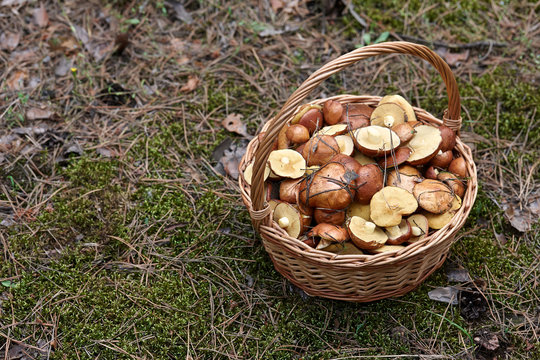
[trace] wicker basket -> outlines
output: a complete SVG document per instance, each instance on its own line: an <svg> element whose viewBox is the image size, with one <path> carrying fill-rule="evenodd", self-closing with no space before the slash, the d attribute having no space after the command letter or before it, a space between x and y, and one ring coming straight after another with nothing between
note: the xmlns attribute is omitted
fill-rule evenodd
<svg viewBox="0 0 540 360"><path fill-rule="evenodd" d="M417 119L421 122L448 126L458 133L461 125L459 92L453 75L448 65L436 54L427 47L407 42L387 42L357 49L328 63L310 76L290 97L274 119L261 129L267 134L261 139L257 137L251 141L240 164L241 174L249 162L255 160L251 187L240 175L239 183L243 200L249 211L254 227L262 237L262 242L277 271L310 295L334 299L359 302L367 302L404 294L414 289L443 264L457 232L463 225L473 205L477 191L477 175L470 148L457 138L455 151L465 158L468 174L467 189L460 209L449 224L420 241L407 246L402 250L374 255L338 255L313 249L297 239L291 237L273 221L271 211L266 201L263 179L265 164L280 130L294 115L308 94L325 79L360 60L377 55L395 53L414 55L428 61L438 70L446 85L449 104L442 121L422 109L415 108ZM381 97L341 95L330 98L345 103L358 103L377 105ZM310 103L321 104L327 99L319 99Z"/></svg>

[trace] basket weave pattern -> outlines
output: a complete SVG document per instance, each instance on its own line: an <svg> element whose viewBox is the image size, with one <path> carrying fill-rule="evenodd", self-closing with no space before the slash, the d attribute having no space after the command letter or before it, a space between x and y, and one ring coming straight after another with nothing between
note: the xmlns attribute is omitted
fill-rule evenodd
<svg viewBox="0 0 540 360"><path fill-rule="evenodd" d="M447 64L427 47L405 42L390 42L361 48L333 60L314 73L293 93L276 117L261 129L266 133L262 141L256 136L250 143L240 165L241 174L249 162L255 161L251 187L240 175L239 182L242 198L250 213L254 227L261 235L263 244L275 266L276 270L310 295L348 301L367 302L404 294L415 288L433 272L442 265L458 230L462 227L474 203L477 191L476 169L470 148L457 138L455 151L465 159L468 174L467 189L460 208L449 224L422 240L407 246L403 250L373 255L339 255L313 249L297 239L291 237L272 220L271 212L266 202L263 177L265 164L279 131L297 112L300 104L313 89L331 75L360 60L371 56L396 52L414 55L429 61L440 73L447 87L449 107L441 121L420 108L414 108L418 121L439 125L444 124L459 132L461 124L459 94L455 80ZM358 103L377 105L381 97L341 95L329 98L344 103ZM318 99L310 103L323 104L328 99Z"/></svg>

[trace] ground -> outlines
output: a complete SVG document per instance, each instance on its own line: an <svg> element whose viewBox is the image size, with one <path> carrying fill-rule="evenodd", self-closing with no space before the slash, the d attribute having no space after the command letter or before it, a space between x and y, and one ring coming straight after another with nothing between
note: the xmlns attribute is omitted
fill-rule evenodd
<svg viewBox="0 0 540 360"><path fill-rule="evenodd" d="M0 352L6 359L217 358L394 358L398 357L540 359L539 324L539 191L540 42L539 3L523 1L365 1L294 1L219 1L48 1L2 0L0 7L0 238L3 256L0 265ZM237 184L218 163L227 148L243 149L245 137L223 129L222 119L238 113L252 136L275 114L298 85L324 63L354 48L385 40L410 40L431 46L451 64L460 88L464 123L462 137L473 149L479 172L479 197L443 268L414 291L401 297L364 304L310 298L282 278L274 269L255 232L240 197ZM403 56L368 59L329 79L309 97L313 99L344 93L380 95L397 92L440 118L447 102L441 79L428 64ZM435 288L453 285L447 276L456 268L465 269L475 281L471 295L472 308L430 300L427 293Z"/></svg>

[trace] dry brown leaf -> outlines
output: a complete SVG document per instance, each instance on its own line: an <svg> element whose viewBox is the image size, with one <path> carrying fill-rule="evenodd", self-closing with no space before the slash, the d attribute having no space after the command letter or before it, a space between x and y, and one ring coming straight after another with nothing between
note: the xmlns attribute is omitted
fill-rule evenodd
<svg viewBox="0 0 540 360"><path fill-rule="evenodd" d="M190 58L187 57L187 56L183 56L177 59L177 64L180 65L184 65L190 62Z"/></svg>
<svg viewBox="0 0 540 360"><path fill-rule="evenodd" d="M16 70L8 79L6 82L7 87L11 90L19 90L24 88L24 82L28 77L28 75L26 71L20 70Z"/></svg>
<svg viewBox="0 0 540 360"><path fill-rule="evenodd" d="M26 113L26 119L30 121L37 120L55 120L59 117L55 114L55 112L49 109L45 108L30 108Z"/></svg>
<svg viewBox="0 0 540 360"><path fill-rule="evenodd" d="M20 33L4 32L0 35L0 49L3 50L7 50L11 51L15 49L18 45L20 40Z"/></svg>
<svg viewBox="0 0 540 360"><path fill-rule="evenodd" d="M242 156L245 154L246 148L242 146L238 146L233 143L229 149L225 150L224 154L220 160L220 164L221 163L227 175L234 179L238 179L239 173L239 166Z"/></svg>
<svg viewBox="0 0 540 360"><path fill-rule="evenodd" d="M280 10L284 8L284 1L282 0L270 0L270 4L273 10L273 11L277 13Z"/></svg>
<svg viewBox="0 0 540 360"><path fill-rule="evenodd" d="M463 62L467 60L469 56L469 50L464 51L466 52L457 53L453 53L449 52L447 48L442 48L435 51L451 66L455 66L459 63Z"/></svg>
<svg viewBox="0 0 540 360"><path fill-rule="evenodd" d="M33 12L34 22L40 27L45 27L47 26L49 22L49 18L46 10L43 4L44 3L41 3L39 8L34 9Z"/></svg>
<svg viewBox="0 0 540 360"><path fill-rule="evenodd" d="M186 92L186 93L194 91L198 86L200 82L200 80L197 76L193 75L190 75L188 79L188 82L179 90L182 92Z"/></svg>
<svg viewBox="0 0 540 360"><path fill-rule="evenodd" d="M521 232L526 232L531 229L532 215L529 209L525 206L521 206L518 204L513 204L506 201L503 205L504 214L512 226L516 229Z"/></svg>
<svg viewBox="0 0 540 360"><path fill-rule="evenodd" d="M227 130L231 132L234 132L247 138L253 138L247 132L247 128L245 124L242 122L242 117L244 117L240 114L232 113L234 114L229 114L222 122L223 127Z"/></svg>
<svg viewBox="0 0 540 360"><path fill-rule="evenodd" d="M283 12L288 14L295 15L302 17L309 15L309 11L306 7L305 1L303 0L291 0L289 1L288 1L283 9Z"/></svg>

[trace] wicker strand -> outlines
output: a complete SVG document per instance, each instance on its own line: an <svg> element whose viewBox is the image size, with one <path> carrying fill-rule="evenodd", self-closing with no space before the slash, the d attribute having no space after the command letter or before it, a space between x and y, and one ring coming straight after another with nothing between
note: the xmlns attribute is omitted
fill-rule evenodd
<svg viewBox="0 0 540 360"><path fill-rule="evenodd" d="M266 205L263 209L259 210L257 210L249 209L250 216L252 220L261 221L267 217L270 213L271 212L271 208L270 208L267 203Z"/></svg>
<svg viewBox="0 0 540 360"><path fill-rule="evenodd" d="M443 117L443 121L444 125L445 125L454 131L459 135L461 126L462 124L462 119L461 115L458 119L452 119L448 117L448 110L447 108L444 112Z"/></svg>

